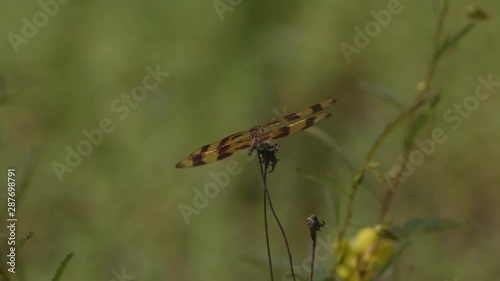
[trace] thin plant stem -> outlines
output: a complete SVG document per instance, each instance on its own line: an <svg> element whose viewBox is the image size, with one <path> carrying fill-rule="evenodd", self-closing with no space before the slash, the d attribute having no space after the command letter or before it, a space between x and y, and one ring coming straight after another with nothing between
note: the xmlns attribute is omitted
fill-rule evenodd
<svg viewBox="0 0 500 281"><path fill-rule="evenodd" d="M364 164L362 168L354 177L350 193L349 194L347 205L347 209L345 217L339 231L337 240L340 241L344 236L351 219L353 215L354 204L354 200L358 190L358 188L365 174L369 169L369 165L373 160L375 155L379 148L382 144L394 130L394 128L402 122L425 103L424 101L419 101L401 114L387 125L385 129L377 138L371 147L368 153Z"/></svg>
<svg viewBox="0 0 500 281"><path fill-rule="evenodd" d="M439 61L438 54L440 47L440 41L442 37L446 17L448 12L449 0L443 0L443 6L438 17L437 26L434 41L432 58L429 64L425 78L421 83L423 83L423 87L418 91L415 103L424 102L426 94L429 92L430 85L435 75L435 71ZM379 222L383 224L390 208L394 194L396 190L401 182L402 173L406 168L406 163L401 163L397 170L396 175L388 184L386 195L381 210ZM408 131L410 132L414 129L415 123L415 112L410 112ZM404 147L403 156L406 160L414 147L414 145Z"/></svg>
<svg viewBox="0 0 500 281"><path fill-rule="evenodd" d="M315 238L312 243L312 256L310 272L309 277L309 281L313 281L314 266L315 256L316 240Z"/></svg>
<svg viewBox="0 0 500 281"><path fill-rule="evenodd" d="M420 90L416 98L418 100L424 100L426 93L429 91L430 85L434 76L435 72L438 62L438 57L437 55L439 51L440 46L440 42L442 37L444 26L446 16L448 12L449 0L443 0L443 6L438 17L436 32L434 37L433 48L433 52L431 60L428 67L426 75L423 82L424 87L420 89Z"/></svg>
<svg viewBox="0 0 500 281"><path fill-rule="evenodd" d="M372 146L367 156L366 161L361 170L355 175L351 191L349 195L346 215L338 235L338 242L342 239L345 234L348 225L352 217L355 196L358 190L358 186L365 174L379 147L392 131L393 127L398 125L401 121L408 117L409 121L409 130L412 130L415 124L415 113L422 105L426 104L425 96L429 91L430 84L435 75L435 72L438 62L435 58L440 46L440 42L449 5L449 0L444 0L443 6L438 17L437 27L433 44L433 54L424 80L421 82L423 86L418 92L413 105L399 116L395 120L388 124L384 132L380 135ZM398 168L396 175L388 184L388 186L381 210L379 221L383 223L390 207L395 192L400 182L401 177L406 166L403 162ZM411 151L411 146L402 151L405 159Z"/></svg>
<svg viewBox="0 0 500 281"><path fill-rule="evenodd" d="M379 221L379 223L383 224L387 215L389 209L395 192L399 184L401 179L402 173L406 167L406 163L403 162L398 168L396 175L391 181L388 188L387 189L385 197L382 206ZM409 150L405 152L403 156L406 160L409 154Z"/></svg>
<svg viewBox="0 0 500 281"><path fill-rule="evenodd" d="M313 215L309 216L306 221L309 228L312 241L312 249L311 264L309 276L309 281L312 281L313 279L314 268L315 256L316 241L317 237L317 232L321 230L321 228L325 225L324 221L320 221L317 217L317 216L313 214Z"/></svg>
<svg viewBox="0 0 500 281"><path fill-rule="evenodd" d="M272 260L271 256L270 245L268 228L267 215L267 198L266 185L264 184L263 193L264 219L265 231L266 243L267 251L269 266L271 281L274 281L273 272ZM261 174L263 177L263 181L266 182L266 174L263 170L262 164L261 166L260 164Z"/></svg>
<svg viewBox="0 0 500 281"><path fill-rule="evenodd" d="M263 163L263 161L259 155L260 169L264 187L265 194L267 195L267 199L272 213L279 227L283 237L286 247L289 258L290 266L293 280L295 281L295 274L294 272L292 256L289 245L286 235L285 231L277 215L273 206L271 198L268 187L267 186L267 167L265 170Z"/></svg>

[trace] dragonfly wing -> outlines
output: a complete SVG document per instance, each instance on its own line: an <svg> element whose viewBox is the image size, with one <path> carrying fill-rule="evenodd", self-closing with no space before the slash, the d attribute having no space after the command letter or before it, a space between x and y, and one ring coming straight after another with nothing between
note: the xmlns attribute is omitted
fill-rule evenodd
<svg viewBox="0 0 500 281"><path fill-rule="evenodd" d="M248 138L249 138L248 131L242 131L228 136L216 142L211 143L198 148L191 153L190 155L194 155L213 150L228 144L235 143L242 141Z"/></svg>
<svg viewBox="0 0 500 281"><path fill-rule="evenodd" d="M329 113L321 113L316 115L290 124L270 131L264 135L261 139L263 140L272 139L278 139L298 132L314 126L317 121L328 118L332 115Z"/></svg>
<svg viewBox="0 0 500 281"><path fill-rule="evenodd" d="M279 126L283 123L295 120L307 115L315 113L320 111L334 104L337 101L334 99L328 99L330 100L325 100L317 104L310 106L310 107L299 112L293 113L276 119L270 122L263 126L265 128L271 126Z"/></svg>
<svg viewBox="0 0 500 281"><path fill-rule="evenodd" d="M243 140L241 141L227 144L217 147L214 149L202 152L197 154L191 155L184 159L179 162L176 166L176 168L186 168L199 166L215 162L226 158L234 154L236 151L249 148L251 147L251 140Z"/></svg>

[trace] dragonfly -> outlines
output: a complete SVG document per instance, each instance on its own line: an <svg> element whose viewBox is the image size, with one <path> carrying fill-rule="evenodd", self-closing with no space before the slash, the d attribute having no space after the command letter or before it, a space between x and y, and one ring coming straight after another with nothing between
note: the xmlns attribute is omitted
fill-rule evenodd
<svg viewBox="0 0 500 281"><path fill-rule="evenodd" d="M235 133L215 142L200 147L195 150L186 158L177 163L176 168L187 168L199 166L219 161L231 156L240 150L249 149L248 154L249 155L264 144L268 144L270 140L282 138L314 126L317 121L331 117L331 113L317 113L324 109L333 105L338 100L332 99L328 99L311 106L301 111L286 115L278 118L262 126L253 126L248 130ZM313 115L303 119L300 119L309 115Z"/></svg>

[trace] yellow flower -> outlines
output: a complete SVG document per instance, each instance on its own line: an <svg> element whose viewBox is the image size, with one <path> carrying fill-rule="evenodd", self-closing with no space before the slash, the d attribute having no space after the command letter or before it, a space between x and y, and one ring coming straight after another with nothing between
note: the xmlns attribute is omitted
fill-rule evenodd
<svg viewBox="0 0 500 281"><path fill-rule="evenodd" d="M379 268L386 263L393 253L393 242L390 235L385 235L382 233L388 233L383 227L378 226L374 227L367 227L360 229L352 240L348 243L344 238L341 242L337 241L332 245L333 250L337 257L335 269L335 273L340 279L348 281L358 281L370 279Z"/></svg>

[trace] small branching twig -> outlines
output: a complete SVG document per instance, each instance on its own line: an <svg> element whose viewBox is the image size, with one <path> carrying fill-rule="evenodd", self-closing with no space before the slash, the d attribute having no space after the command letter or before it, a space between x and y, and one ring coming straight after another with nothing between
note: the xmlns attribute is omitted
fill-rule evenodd
<svg viewBox="0 0 500 281"><path fill-rule="evenodd" d="M346 215L340 228L338 236L338 241L340 241L344 236L353 214L354 202L355 197L357 193L358 187L362 180L366 172L370 169L370 165L374 160L375 155L379 148L382 144L389 136L401 122L402 122L425 103L422 101L418 102L401 114L395 119L388 124L384 130L378 137L371 147L368 153L364 164L361 170L355 175L349 195L348 199Z"/></svg>
<svg viewBox="0 0 500 281"><path fill-rule="evenodd" d="M408 163L404 161L395 167L394 172L391 171L391 175L390 179L384 179L376 168L378 165L375 160L375 156L379 148L389 136L404 120L408 119L407 131L403 143L403 148L399 157L407 159L416 147L415 140L424 126L428 126L434 124L435 120L435 109L440 99L440 93L432 93L430 87L433 80L439 63L446 53L460 41L475 26L475 22L470 22L464 26L454 35L443 41L443 32L449 6L449 0L443 0L443 4L439 13L437 21L437 25L432 48L432 52L425 75L423 80L418 83L415 98L412 105L404 112L386 126L385 129L374 142L369 151L362 167L354 176L351 189L347 201L347 208L344 219L341 223L337 238L337 243L340 249L344 239L345 233L353 215L354 202L359 186L362 182L366 172L371 173L380 182L386 187L385 194L380 211L379 224L383 227L395 193L399 186L403 181ZM488 18L485 12L476 6L473 10L469 9L468 14L469 18L476 20L483 20ZM367 256L372 256L376 251L381 243L379 238L371 249L367 252ZM386 236L387 233L382 230L383 238L389 238L397 241L396 237ZM433 132L429 129L426 134ZM424 105L426 110L421 110ZM358 266L358 270L363 268Z"/></svg>
<svg viewBox="0 0 500 281"><path fill-rule="evenodd" d="M366 172L370 170L376 153L381 145L400 123L407 118L409 119L408 132L414 131L416 127L416 113L423 105L433 103L428 101L428 99L435 99L429 97L430 85L435 75L436 69L442 55L446 50L441 41L442 40L445 21L448 12L449 0L444 0L438 18L436 31L433 44L433 52L424 80L420 82L415 100L412 106L387 125L385 129L373 144L367 155L365 163L354 177L351 190L348 198L347 209L344 221L339 229L338 237L338 241L342 240L353 214L354 200L359 186ZM393 195L401 182L402 174L406 167L405 162L398 166L394 177L388 182L386 182L387 188L385 197L383 201L379 221L383 223L387 214L392 201ZM414 144L410 141L409 145L405 145L402 155L406 160L414 147ZM473 25L468 24L457 37L460 38L471 29Z"/></svg>
<svg viewBox="0 0 500 281"><path fill-rule="evenodd" d="M445 21L448 12L449 0L444 0L440 13L438 17L436 32L434 37L433 54L428 67L427 73L424 80L418 84L421 86L419 87L415 101L415 104L425 102L430 88L430 85L435 75L435 71L442 53L441 40L443 33ZM398 167L394 177L388 184L384 201L382 205L379 221L380 223L384 223L386 217L392 201L395 192L401 182L403 172L406 168L406 163L402 162ZM410 112L409 119L408 132L411 132L415 130L416 122L416 117L415 112ZM402 153L404 159L407 159L415 145L410 142L410 145L404 146L405 147Z"/></svg>

